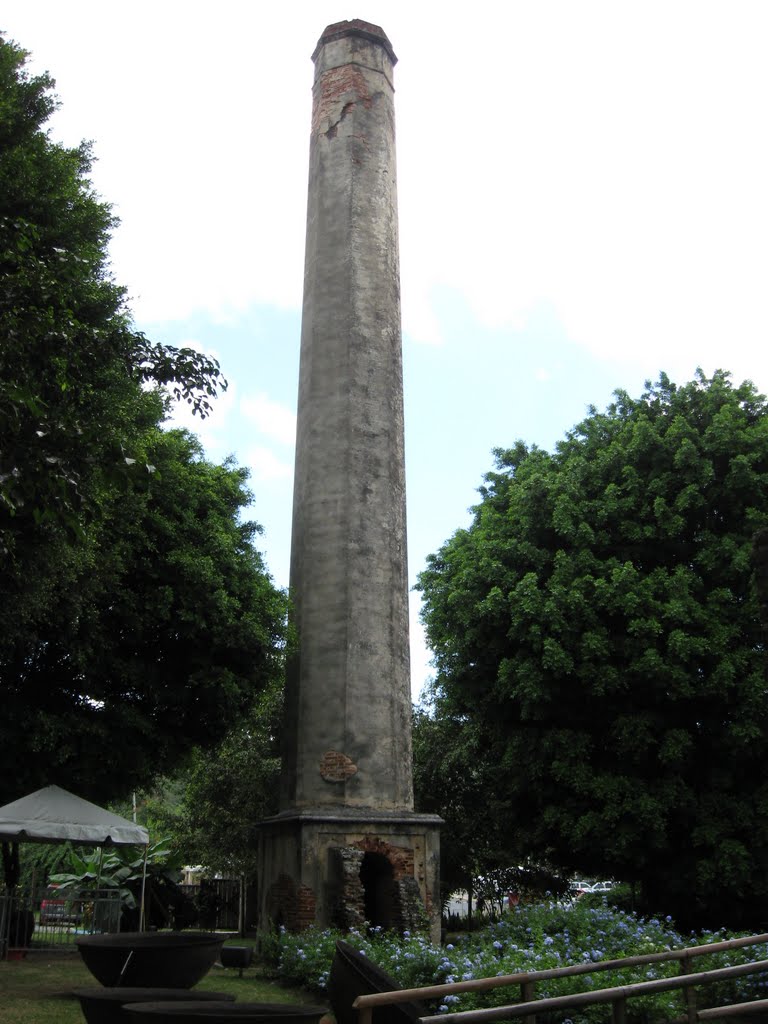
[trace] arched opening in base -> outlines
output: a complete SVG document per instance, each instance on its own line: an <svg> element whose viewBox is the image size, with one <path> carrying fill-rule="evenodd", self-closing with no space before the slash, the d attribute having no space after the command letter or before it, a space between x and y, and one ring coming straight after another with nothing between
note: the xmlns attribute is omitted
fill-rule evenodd
<svg viewBox="0 0 768 1024"><path fill-rule="evenodd" d="M396 916L394 904L394 896L395 892L393 866L382 853L366 852L363 857L359 875L364 893L364 905L365 919L372 925L388 929L396 926Z"/></svg>

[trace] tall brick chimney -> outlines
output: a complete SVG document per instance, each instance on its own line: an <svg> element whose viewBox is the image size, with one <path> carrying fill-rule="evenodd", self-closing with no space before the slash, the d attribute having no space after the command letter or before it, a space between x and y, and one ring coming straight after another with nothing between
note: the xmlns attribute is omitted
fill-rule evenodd
<svg viewBox="0 0 768 1024"><path fill-rule="evenodd" d="M397 58L382 28L356 19L327 27L313 55L315 70L311 140L290 582L296 645L288 667L281 812L261 825L260 928L277 922L296 929L314 923L352 927L367 921L389 927L412 928L429 918L434 937L439 936L439 818L413 811L401 331L393 70Z"/></svg>

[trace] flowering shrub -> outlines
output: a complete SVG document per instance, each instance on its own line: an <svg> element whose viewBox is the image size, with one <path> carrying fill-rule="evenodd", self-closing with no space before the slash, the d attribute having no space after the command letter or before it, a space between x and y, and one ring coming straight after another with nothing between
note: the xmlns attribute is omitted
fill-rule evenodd
<svg viewBox="0 0 768 1024"><path fill-rule="evenodd" d="M676 931L670 918L645 920L603 904L591 907L550 902L518 907L482 931L465 935L444 947L434 947L421 935L398 935L376 928L363 932L342 933L329 929L290 934L283 931L275 945L273 957L280 975L292 983L317 991L326 989L336 938L343 938L385 970L405 988L447 983L602 961L719 941L731 937L723 931L684 937ZM540 998L634 983L679 974L678 961L537 981L536 996ZM682 992L677 991L630 999L627 1010L633 1020L665 1020L685 1013ZM444 1012L515 1003L520 997L519 985L477 993L448 994L434 1011ZM701 990L701 1005L710 1005L767 994L763 975L755 975ZM697 971L768 958L766 947L760 945L699 958L694 963ZM610 1019L610 1003L570 1011L567 1018L575 1024L602 1024Z"/></svg>
<svg viewBox="0 0 768 1024"><path fill-rule="evenodd" d="M279 975L292 983L301 985L311 990L324 990L327 986L328 977L337 939L343 939L393 976L402 987L417 987L444 982L438 973L443 954L441 948L432 946L423 935L406 932L403 936L375 927L362 932L355 930L344 932L333 929L312 929L296 934L281 929L279 940L270 952L270 959L277 967Z"/></svg>

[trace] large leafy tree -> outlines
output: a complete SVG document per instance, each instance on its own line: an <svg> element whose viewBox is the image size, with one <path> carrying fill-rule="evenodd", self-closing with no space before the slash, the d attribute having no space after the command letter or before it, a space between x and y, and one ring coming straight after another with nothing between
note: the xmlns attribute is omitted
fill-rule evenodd
<svg viewBox="0 0 768 1024"><path fill-rule="evenodd" d="M279 735L283 704L282 679L276 679L260 693L249 711L216 747L210 750L196 749L184 768L182 796L176 812L168 822L168 830L177 848L185 849L188 860L227 877L256 878L257 852L253 824L278 811L277 795L280 770Z"/></svg>
<svg viewBox="0 0 768 1024"><path fill-rule="evenodd" d="M0 802L54 781L95 799L113 799L171 770L189 747L215 745L279 669L284 598L274 589L253 543L258 527L240 520L250 498L244 469L207 463L192 436L159 428L172 399L186 400L203 416L223 383L216 363L195 352L152 343L134 329L122 290L109 275L107 244L115 218L89 185L89 147L69 149L53 143L44 126L55 105L50 77L28 75L24 50L0 37L0 563Z"/></svg>
<svg viewBox="0 0 768 1024"><path fill-rule="evenodd" d="M420 578L426 627L437 670L437 689L446 712L465 717L480 734L497 791L510 799L510 824L529 853L569 869L641 882L646 908L673 913L681 924L756 925L768 915L768 820L766 662L754 559L768 520L768 407L749 382L733 387L727 373L717 372L678 388L664 376L635 400L622 391L603 414L594 410L558 444L554 455L522 443L496 454L497 470L488 474L470 528L458 531L430 560Z"/></svg>
<svg viewBox="0 0 768 1024"><path fill-rule="evenodd" d="M466 890L468 897L468 915L471 922L475 904L496 905L512 891L539 898L546 894L561 894L567 887L566 883L539 858L530 857L512 811L514 799L498 782L497 767L488 756L483 728L465 714L458 713L437 686L427 705L413 709L413 770L415 803L420 810L440 814L444 821L441 833L440 864L441 894L444 904L456 890Z"/></svg>
<svg viewBox="0 0 768 1024"><path fill-rule="evenodd" d="M3 548L12 555L29 520L81 529L81 513L89 511L89 484L93 476L119 463L136 416L133 384L168 385L175 396L187 400L204 416L221 381L216 362L190 349L179 350L151 342L133 328L123 289L114 283L109 273L107 244L116 221L109 207L94 192L88 178L92 159L89 144L69 149L53 142L44 127L56 104L49 75L30 76L25 68L26 52L0 36L0 406L0 508Z"/></svg>
<svg viewBox="0 0 768 1024"><path fill-rule="evenodd" d="M522 855L516 844L517 837L505 794L497 792L493 767L486 758L481 733L465 715L453 714L449 706L437 696L430 708L415 708L413 723L413 766L415 802L420 811L440 814L445 821L441 831L440 870L441 894L444 901L456 890L466 890L469 897L469 913L471 918L478 878L501 867L518 863Z"/></svg>
<svg viewBox="0 0 768 1024"><path fill-rule="evenodd" d="M215 466L202 458L198 442L185 432L154 430L144 450L157 472L140 486L119 486L101 494L101 516L90 523L84 537L67 551L64 568L54 582L56 599L46 610L26 619L25 628L11 631L15 641L0 641L0 677L3 683L3 713L0 719L1 792L21 793L52 781L101 799L114 798L172 771L191 747L216 745L280 670L284 597L273 585L253 544L256 527L238 518L251 497L245 485L246 471L230 465Z"/></svg>

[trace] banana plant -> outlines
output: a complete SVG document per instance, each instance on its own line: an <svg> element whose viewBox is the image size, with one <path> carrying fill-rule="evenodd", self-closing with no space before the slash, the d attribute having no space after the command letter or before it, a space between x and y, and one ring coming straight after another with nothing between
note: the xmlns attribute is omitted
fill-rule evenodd
<svg viewBox="0 0 768 1024"><path fill-rule="evenodd" d="M136 906L136 899L132 890L141 880L144 868L144 852L137 854L133 848L112 848L107 851L102 848L87 851L72 849L69 854L68 871L51 875L49 881L61 890L73 890L80 896L93 889L119 889L122 905L133 910ZM171 852L170 841L167 837L149 846L146 858L148 876L163 877L171 881L177 881L183 861L183 854Z"/></svg>

